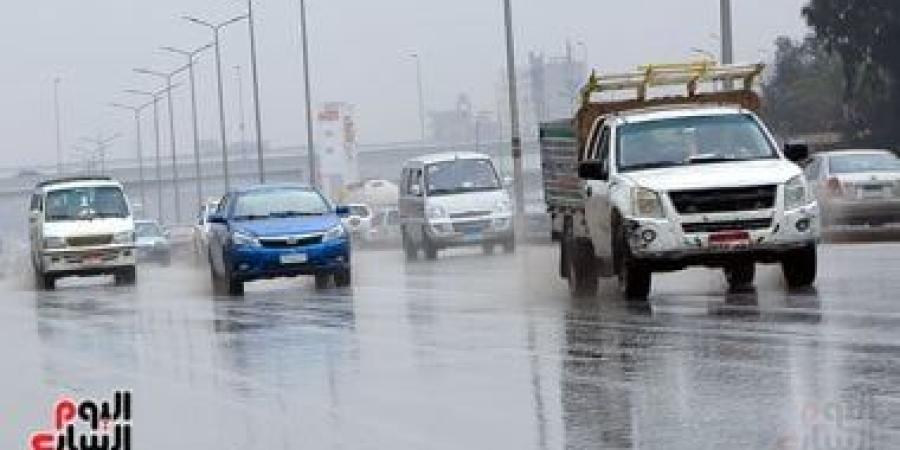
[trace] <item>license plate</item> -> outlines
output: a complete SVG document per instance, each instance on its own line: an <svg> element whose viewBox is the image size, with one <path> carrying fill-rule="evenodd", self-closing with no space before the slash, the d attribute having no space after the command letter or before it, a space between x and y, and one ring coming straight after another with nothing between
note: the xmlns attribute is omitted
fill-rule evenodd
<svg viewBox="0 0 900 450"><path fill-rule="evenodd" d="M750 236L748 231L727 231L725 232L719 232L710 234L709 239L709 247L730 249L748 247L750 243Z"/></svg>
<svg viewBox="0 0 900 450"><path fill-rule="evenodd" d="M299 253L295 254L291 254L283 255L279 258L282 264L302 264L307 262L308 258L307 254L303 253Z"/></svg>
<svg viewBox="0 0 900 450"><path fill-rule="evenodd" d="M102 263L103 261L103 255L90 255L83 257L82 262L83 260L83 264L90 265L98 265Z"/></svg>
<svg viewBox="0 0 900 450"><path fill-rule="evenodd" d="M464 234L464 240L468 242L476 242L482 240L482 234L477 232L472 232L474 233L468 233Z"/></svg>
<svg viewBox="0 0 900 450"><path fill-rule="evenodd" d="M884 192L883 188L879 187L870 187L859 190L859 197L862 199L879 199L884 197Z"/></svg>

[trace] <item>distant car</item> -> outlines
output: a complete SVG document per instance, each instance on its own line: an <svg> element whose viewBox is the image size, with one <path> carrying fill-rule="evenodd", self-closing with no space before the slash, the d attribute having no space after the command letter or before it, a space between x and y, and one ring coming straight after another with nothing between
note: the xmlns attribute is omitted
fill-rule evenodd
<svg viewBox="0 0 900 450"><path fill-rule="evenodd" d="M369 241L372 225L373 212L366 204L348 204L347 206L350 214L346 217L342 218L342 222L350 234L354 242L364 243Z"/></svg>
<svg viewBox="0 0 900 450"><path fill-rule="evenodd" d="M222 203L216 213L210 215L209 253L211 270L215 290L233 295L243 295L244 283L255 280L306 275L314 275L316 288L326 288L333 279L336 286L345 287L351 284L351 252L349 235L340 219L348 214L347 207L335 207L315 188L291 185L267 185L231 191L222 199Z"/></svg>
<svg viewBox="0 0 900 450"><path fill-rule="evenodd" d="M399 245L402 239L401 234L399 211L394 208L380 210L373 215L369 237L369 243L376 245Z"/></svg>
<svg viewBox="0 0 900 450"><path fill-rule="evenodd" d="M149 220L139 220L135 222L135 233L136 237L135 242L137 253L138 262L157 262L168 266L171 262L171 247L168 233L158 222Z"/></svg>
<svg viewBox="0 0 900 450"><path fill-rule="evenodd" d="M821 208L823 225L881 225L894 222L900 222L900 159L894 153L884 150L843 150L815 154L806 162L804 170L810 184L811 189L817 198Z"/></svg>
<svg viewBox="0 0 900 450"><path fill-rule="evenodd" d="M203 204L200 209L197 220L192 229L192 238L193 248L197 256L202 259L206 259L208 252L208 234L210 229L210 225L208 219L210 214L214 213L218 209L219 200L215 199L210 199Z"/></svg>
<svg viewBox="0 0 900 450"><path fill-rule="evenodd" d="M57 280L64 277L79 276L114 275L116 284L129 285L136 283L135 235L134 222L127 198L121 183L104 177L79 177L44 181L35 186L31 199L29 222L32 261L38 288L52 290Z"/></svg>

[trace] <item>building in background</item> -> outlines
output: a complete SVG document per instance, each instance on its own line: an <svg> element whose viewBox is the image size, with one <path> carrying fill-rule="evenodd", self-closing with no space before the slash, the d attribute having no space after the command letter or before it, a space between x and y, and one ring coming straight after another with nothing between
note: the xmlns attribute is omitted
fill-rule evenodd
<svg viewBox="0 0 900 450"><path fill-rule="evenodd" d="M354 105L342 102L329 102L320 106L316 116L315 131L316 153L316 163L319 185L325 194L333 198L340 196L345 185L359 181L358 151L357 136L354 114Z"/></svg>

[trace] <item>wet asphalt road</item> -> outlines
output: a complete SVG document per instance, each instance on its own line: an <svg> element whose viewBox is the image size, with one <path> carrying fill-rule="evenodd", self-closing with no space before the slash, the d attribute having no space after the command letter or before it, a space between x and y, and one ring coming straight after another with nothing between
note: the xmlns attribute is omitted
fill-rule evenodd
<svg viewBox="0 0 900 450"><path fill-rule="evenodd" d="M816 290L786 294L776 268L761 269L755 291L727 294L721 274L703 269L657 276L649 307L639 307L619 300L613 283L603 283L599 300L569 301L565 284L556 277L556 249L546 246L523 248L515 255L482 256L476 251L456 251L435 262L404 263L400 251L357 252L355 286L348 290L313 291L311 280L284 280L249 285L245 299L213 297L207 272L186 262L169 268L143 267L137 288L112 287L107 280L75 280L50 293L35 293L28 274L11 270L0 284L0 408L0 449L24 448L28 433L49 426L51 405L59 395L108 398L114 388L133 388L135 448L196 449L420 449L753 448L900 448L900 244L825 245L821 251L821 274Z"/></svg>

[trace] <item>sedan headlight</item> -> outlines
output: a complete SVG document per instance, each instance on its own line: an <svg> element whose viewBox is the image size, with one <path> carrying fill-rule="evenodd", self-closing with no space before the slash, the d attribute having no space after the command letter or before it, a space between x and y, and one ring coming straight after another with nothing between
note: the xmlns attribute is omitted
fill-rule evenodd
<svg viewBox="0 0 900 450"><path fill-rule="evenodd" d="M118 232L113 235L113 244L133 244L135 241L135 233L132 231L125 231L123 232Z"/></svg>
<svg viewBox="0 0 900 450"><path fill-rule="evenodd" d="M247 246L254 247L259 246L259 242L257 238L245 232L236 231L232 233L232 241L233 245L238 246Z"/></svg>
<svg viewBox="0 0 900 450"><path fill-rule="evenodd" d="M67 245L65 238L59 237L45 237L43 241L44 247L46 249L56 249L65 248Z"/></svg>
<svg viewBox="0 0 900 450"><path fill-rule="evenodd" d="M664 218L663 209L659 194L652 190L641 187L635 187L632 192L633 204L635 217L642 218Z"/></svg>
<svg viewBox="0 0 900 450"><path fill-rule="evenodd" d="M446 210L442 205L432 205L428 207L426 213L426 217L431 220L436 219L441 219L449 217Z"/></svg>
<svg viewBox="0 0 900 450"><path fill-rule="evenodd" d="M339 224L327 230L323 237L323 242L327 242L345 238L347 234L346 230L342 224Z"/></svg>
<svg viewBox="0 0 900 450"><path fill-rule="evenodd" d="M494 209L494 213L502 215L508 214L512 211L511 202L507 199L501 199L496 202Z"/></svg>
<svg viewBox="0 0 900 450"><path fill-rule="evenodd" d="M805 205L808 203L806 182L803 175L799 175L790 179L784 186L784 210L791 210L796 209Z"/></svg>

